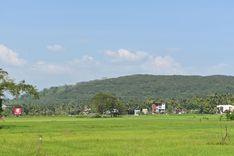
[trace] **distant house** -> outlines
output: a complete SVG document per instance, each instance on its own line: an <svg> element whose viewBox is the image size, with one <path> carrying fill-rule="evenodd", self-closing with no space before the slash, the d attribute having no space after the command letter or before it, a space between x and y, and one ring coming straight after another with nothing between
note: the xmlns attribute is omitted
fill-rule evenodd
<svg viewBox="0 0 234 156"><path fill-rule="evenodd" d="M111 110L107 110L104 114L113 116L114 117L118 116L119 114L119 110L117 109L109 109Z"/></svg>
<svg viewBox="0 0 234 156"><path fill-rule="evenodd" d="M142 109L142 113L146 115L147 113L148 115L148 109Z"/></svg>
<svg viewBox="0 0 234 156"><path fill-rule="evenodd" d="M217 108L217 112L221 114L225 113L225 112L229 111L233 112L234 110L234 106L232 105L218 105Z"/></svg>
<svg viewBox="0 0 234 156"><path fill-rule="evenodd" d="M17 116L17 117L22 115L23 111L23 107L21 106L14 106L12 110L13 115Z"/></svg>
<svg viewBox="0 0 234 156"><path fill-rule="evenodd" d="M137 116L139 116L141 111L137 109L134 110L134 115Z"/></svg>
<svg viewBox="0 0 234 156"><path fill-rule="evenodd" d="M152 114L159 113L165 113L166 109L166 104L164 103L156 103L152 104Z"/></svg>

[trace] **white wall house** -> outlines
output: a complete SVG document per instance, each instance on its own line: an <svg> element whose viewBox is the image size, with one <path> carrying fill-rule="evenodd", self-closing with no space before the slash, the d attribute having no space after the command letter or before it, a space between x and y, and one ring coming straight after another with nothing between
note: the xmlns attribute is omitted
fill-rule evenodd
<svg viewBox="0 0 234 156"><path fill-rule="evenodd" d="M142 109L142 113L146 115L147 113L148 115L148 109Z"/></svg>
<svg viewBox="0 0 234 156"><path fill-rule="evenodd" d="M218 109L218 113L222 114L226 112L227 111L232 111L230 112L234 111L234 106L232 105L218 105L217 108Z"/></svg>
<svg viewBox="0 0 234 156"><path fill-rule="evenodd" d="M159 113L165 113L166 111L166 104L164 103L156 103L152 104L152 114Z"/></svg>
<svg viewBox="0 0 234 156"><path fill-rule="evenodd" d="M135 111L134 109L134 114L135 116L139 116L141 111L136 109Z"/></svg>

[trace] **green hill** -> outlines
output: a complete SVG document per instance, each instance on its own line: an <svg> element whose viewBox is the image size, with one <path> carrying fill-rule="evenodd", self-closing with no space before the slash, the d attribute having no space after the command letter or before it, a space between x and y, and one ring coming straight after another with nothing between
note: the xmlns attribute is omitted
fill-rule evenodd
<svg viewBox="0 0 234 156"><path fill-rule="evenodd" d="M176 75L170 76L143 75L131 75L117 78L113 78L102 80L96 80L87 82L83 82L72 85L67 85L59 87L52 87L48 89L44 89L41 93L41 99L37 102L43 103L61 101L68 103L74 101L72 102L84 103L88 101L94 95L99 92L106 92L111 93L121 98L125 101L133 100L136 101L142 101L148 97L156 98L160 97L165 99L174 97L177 98L187 98L195 96L203 96L210 95L216 93L234 93L234 76L180 76Z"/></svg>
<svg viewBox="0 0 234 156"><path fill-rule="evenodd" d="M40 99L38 100L33 99L24 96L16 101L9 102L13 105L22 105L24 109L25 114L37 115L68 114L78 114L84 109L84 105L90 104L90 99L97 93L101 92L110 93L122 99L122 100L128 108L135 108L143 106L147 98L151 98L155 100L162 99L167 100L170 98L174 98L178 100L179 107L187 109L200 109L200 103L189 102L182 99L188 99L197 96L206 98L209 95L213 95L216 93L222 94L229 93L234 94L234 76L183 76L175 75L171 76L141 75L132 75L130 76L125 76L117 78L113 78L86 82L82 82L72 85L66 85L58 87L51 87L40 92ZM207 113L214 112L208 110L211 108L215 108L215 104L220 104L214 101L208 104L204 103L202 104L209 106ZM227 103L224 97L220 102L223 103ZM8 113L10 114L11 110L9 108Z"/></svg>

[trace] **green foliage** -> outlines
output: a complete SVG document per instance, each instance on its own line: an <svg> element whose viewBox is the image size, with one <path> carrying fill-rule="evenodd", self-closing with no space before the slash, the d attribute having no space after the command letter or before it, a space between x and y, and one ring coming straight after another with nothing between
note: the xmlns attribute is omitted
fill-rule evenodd
<svg viewBox="0 0 234 156"><path fill-rule="evenodd" d="M228 112L227 110L226 115L227 120L234 120L234 113L229 111Z"/></svg>
<svg viewBox="0 0 234 156"><path fill-rule="evenodd" d="M167 100L171 98L182 99L191 98L195 96L202 97L216 93L222 94L225 93L234 93L234 77L222 76L210 76L206 77L198 76L165 76L143 75L132 75L123 77L100 80L78 83L75 85L67 85L59 87L52 87L48 89L44 89L40 94L40 99L39 103L43 103L47 101L51 101L54 103L59 100L63 102L70 102L70 101L78 103L81 105L87 104L90 99L96 94L100 92L109 93L121 98L125 103L133 101L138 105L144 103L145 99L149 97L156 99L160 97Z"/></svg>
<svg viewBox="0 0 234 156"><path fill-rule="evenodd" d="M11 94L17 98L22 95L31 95L35 97L35 98L39 98L39 95L37 89L33 86L25 83L25 81L22 81L18 83L16 83L11 79L8 77L8 73L5 71L1 69L0 70L0 115L2 112L2 99L4 95L4 92L7 91Z"/></svg>
<svg viewBox="0 0 234 156"><path fill-rule="evenodd" d="M17 96L17 97L23 94L28 94L34 96L35 98L39 98L39 95L37 90L36 87L33 86L25 83L25 81L22 81L18 83L16 83L11 79L8 77L8 73L5 71L1 69L0 70L0 96L4 96L4 93L5 91L9 91L12 95Z"/></svg>
<svg viewBox="0 0 234 156"><path fill-rule="evenodd" d="M3 101L0 97L0 116L3 110L2 107L2 103Z"/></svg>
<svg viewBox="0 0 234 156"><path fill-rule="evenodd" d="M97 94L93 97L91 101L91 105L93 109L94 110L96 110L94 111L101 114L105 114L108 110L112 114L115 109L118 110L118 113L121 114L124 112L124 106L120 99L119 99L113 95L106 93L99 93Z"/></svg>
<svg viewBox="0 0 234 156"><path fill-rule="evenodd" d="M59 87L51 87L40 92L40 99L33 99L29 96L25 96L18 99L15 103L18 103L24 106L25 113L29 115L43 115L72 114L70 115L78 114L84 110L85 106L89 105L92 98L97 94L101 92L105 93L109 93L118 97L120 100L128 110L133 110L137 108L146 108L150 109L153 101L160 102L166 102L167 111L171 113L181 109L193 112L202 113L216 113L216 106L220 104L233 104L234 102L233 98L234 90L234 77L228 76L209 76L205 77L201 76L165 76L143 75L133 75L131 76L127 76L102 80L98 80L78 83L74 85L66 85Z"/></svg>

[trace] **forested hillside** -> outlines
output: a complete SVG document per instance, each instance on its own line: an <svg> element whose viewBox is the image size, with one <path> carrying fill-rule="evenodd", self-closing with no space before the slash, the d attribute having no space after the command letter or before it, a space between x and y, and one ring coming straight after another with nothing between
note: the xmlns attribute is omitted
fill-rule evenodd
<svg viewBox="0 0 234 156"><path fill-rule="evenodd" d="M44 90L40 92L40 100L35 100L28 98L30 97L23 98L17 103L25 105L31 105L31 107L39 107L43 105L49 109L48 107L55 109L54 106L57 105L59 110L72 109L74 112L74 109L80 109L83 105L88 105L91 98L97 93L101 92L110 93L122 99L122 101L126 104L132 103L132 105L139 105L144 102L147 98L158 99L162 99L166 100L170 98L182 99L191 98L197 96L202 97L218 93L222 94L229 93L234 94L234 77L230 76L166 76L144 75L133 75L131 76L126 76L117 78L113 78L102 80L97 80L85 82L78 83L74 85L68 85L57 87L52 87Z"/></svg>
<svg viewBox="0 0 234 156"><path fill-rule="evenodd" d="M121 98L125 101L136 99L143 100L148 97L152 97L155 98L159 97L164 98L169 98L173 97L178 98L186 98L196 96L204 96L216 93L234 93L234 77L230 76L209 76L205 77L199 76L165 76L143 75L134 75L130 76L101 80L97 80L88 82L77 83L76 85L67 85L60 87L53 87L49 89L44 89L41 93L41 101L48 100L52 100L78 101L82 102L86 101L99 92L106 92L111 93Z"/></svg>

